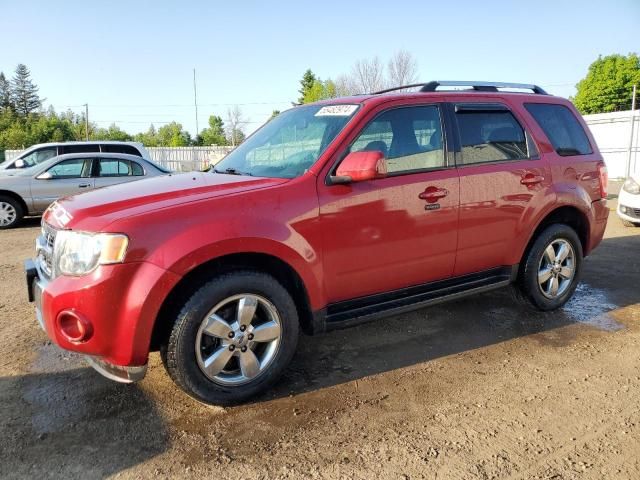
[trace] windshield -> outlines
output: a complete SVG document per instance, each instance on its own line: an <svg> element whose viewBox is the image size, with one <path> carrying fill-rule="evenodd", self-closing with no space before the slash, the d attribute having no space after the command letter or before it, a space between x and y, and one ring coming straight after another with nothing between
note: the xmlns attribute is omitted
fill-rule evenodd
<svg viewBox="0 0 640 480"><path fill-rule="evenodd" d="M359 106L340 104L338 105L314 105L299 107L283 112L270 121L228 155L214 167L214 172L279 178L294 178L303 174L317 161L319 157L353 116Z"/></svg>

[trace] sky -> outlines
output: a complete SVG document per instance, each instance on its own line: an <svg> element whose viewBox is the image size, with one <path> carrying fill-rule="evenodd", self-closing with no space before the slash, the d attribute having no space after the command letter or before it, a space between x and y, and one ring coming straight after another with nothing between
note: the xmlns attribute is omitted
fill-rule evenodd
<svg viewBox="0 0 640 480"><path fill-rule="evenodd" d="M418 64L419 80L479 80L533 83L543 86L548 92L566 97L575 94L575 86L599 54L640 52L640 0L524 1L347 1L325 0L321 2L267 1L80 1L0 0L0 70L10 77L18 63L27 64L46 104L60 111L70 109L79 113L88 102L90 120L105 128L114 122L130 133L146 130L151 122L157 127L174 120L196 134L192 70L196 68L199 128L204 128L211 113L225 117L229 105L239 105L245 118L247 134L265 121L274 109L285 110L298 98L299 81L307 67L324 80L348 72L357 60L378 56L384 63L400 48L412 53Z"/></svg>

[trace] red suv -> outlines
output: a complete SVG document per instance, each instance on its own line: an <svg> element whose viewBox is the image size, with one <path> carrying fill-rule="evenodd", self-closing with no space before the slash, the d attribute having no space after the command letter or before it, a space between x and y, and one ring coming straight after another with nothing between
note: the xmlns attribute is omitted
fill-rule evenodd
<svg viewBox="0 0 640 480"><path fill-rule="evenodd" d="M36 259L26 261L29 293L42 327L58 346L84 354L93 367L111 379L130 383L144 377L149 351L159 350L168 374L184 391L202 401L221 405L242 401L272 385L295 354L299 330L314 334L513 284L523 300L542 311L559 308L571 297L579 280L583 259L601 242L609 211L606 204L607 173L593 138L570 101L548 95L535 85L476 82L429 82L410 92L387 91L295 107L268 122L209 172L166 176L98 190L56 202L44 215Z"/></svg>

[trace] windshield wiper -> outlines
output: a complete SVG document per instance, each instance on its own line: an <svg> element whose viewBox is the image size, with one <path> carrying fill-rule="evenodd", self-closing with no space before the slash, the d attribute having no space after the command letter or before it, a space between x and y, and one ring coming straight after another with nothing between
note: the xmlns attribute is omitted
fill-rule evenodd
<svg viewBox="0 0 640 480"><path fill-rule="evenodd" d="M221 173L233 175L241 175L252 176L252 174L248 172L243 172L238 170L234 168L227 168L223 171L217 170L216 168L212 168L215 173Z"/></svg>

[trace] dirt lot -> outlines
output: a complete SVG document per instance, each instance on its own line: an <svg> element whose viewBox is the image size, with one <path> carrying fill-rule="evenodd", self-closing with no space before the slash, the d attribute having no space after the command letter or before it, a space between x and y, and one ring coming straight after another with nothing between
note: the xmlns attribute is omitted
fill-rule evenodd
<svg viewBox="0 0 640 480"><path fill-rule="evenodd" d="M249 405L227 409L206 407L191 400L175 388L163 371L157 354L152 355L149 375L138 385L119 385L102 378L77 357L52 346L37 325L26 297L21 261L31 254L39 223L35 219L18 229L0 233L0 478L50 478L145 478L149 477L246 478L524 478L640 478L640 229L624 228L613 213L602 246L587 260L582 284L573 301L561 311L540 315L520 310L505 291L434 307L319 337L302 337L299 352L285 377L271 394Z"/></svg>

